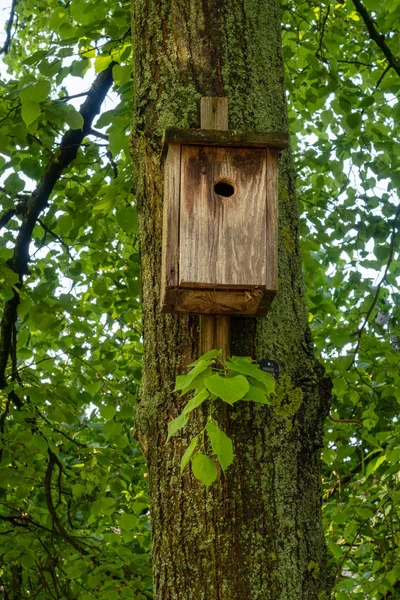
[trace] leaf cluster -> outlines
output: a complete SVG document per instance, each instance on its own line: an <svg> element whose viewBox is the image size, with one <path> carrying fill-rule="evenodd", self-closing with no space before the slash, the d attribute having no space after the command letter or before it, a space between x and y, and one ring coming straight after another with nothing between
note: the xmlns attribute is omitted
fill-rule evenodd
<svg viewBox="0 0 400 600"><path fill-rule="evenodd" d="M234 357L230 359L220 360L222 350L212 350L202 355L192 364L189 372L176 378L175 392L180 392L182 396L192 394L179 416L168 423L168 432L167 441L187 425L190 413L205 404L207 408L208 415L206 423L202 430L191 440L181 460L180 468L182 473L187 465L191 463L193 475L203 484L207 487L217 479L217 466L215 462L207 453L206 436L210 444L212 452L216 457L223 472L233 463L233 446L231 438L219 428L217 420L213 416L217 403L222 402L231 406L239 401L251 401L268 405L272 404L271 398L275 389L275 381L272 375L263 371L251 358L241 357Z"/></svg>

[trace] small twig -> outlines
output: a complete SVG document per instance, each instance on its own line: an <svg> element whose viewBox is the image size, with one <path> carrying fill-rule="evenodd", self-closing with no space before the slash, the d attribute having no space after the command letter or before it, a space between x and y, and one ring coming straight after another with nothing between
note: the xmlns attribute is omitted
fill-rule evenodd
<svg viewBox="0 0 400 600"><path fill-rule="evenodd" d="M65 102L69 100L85 96L87 96L88 92L84 92L80 93L73 95L64 96L56 100L53 101L55 102Z"/></svg>
<svg viewBox="0 0 400 600"><path fill-rule="evenodd" d="M353 423L358 424L359 427L363 427L363 423L360 420L356 419L338 419L334 418L329 414L328 416L329 420L330 420L337 423Z"/></svg>
<svg viewBox="0 0 400 600"><path fill-rule="evenodd" d="M88 135L92 135L96 137L100 138L106 141L109 141L109 139L108 135L93 129L89 129L91 130L88 133Z"/></svg>
<svg viewBox="0 0 400 600"><path fill-rule="evenodd" d="M381 75L375 87L375 89L379 88L380 85L383 79L390 69L392 68L391 65L388 65Z"/></svg>
<svg viewBox="0 0 400 600"><path fill-rule="evenodd" d="M55 453L48 449L49 459L48 465L46 471L44 483L46 503L52 519L53 525L61 536L67 541L82 555L87 554L86 550L81 547L76 541L75 539L70 536L63 526L60 521L53 503L51 488L51 483L54 467L57 463L58 468L62 470L62 466L58 458Z"/></svg>
<svg viewBox="0 0 400 600"><path fill-rule="evenodd" d="M52 236L63 246L71 260L73 260L73 256L71 255L69 246L68 246L64 240L45 225L43 221L39 217L38 222L40 225L44 230L44 231Z"/></svg>
<svg viewBox="0 0 400 600"><path fill-rule="evenodd" d="M118 177L118 168L116 163L113 158L112 153L108 150L106 153L106 155L109 160L113 170L114 179L117 179Z"/></svg>

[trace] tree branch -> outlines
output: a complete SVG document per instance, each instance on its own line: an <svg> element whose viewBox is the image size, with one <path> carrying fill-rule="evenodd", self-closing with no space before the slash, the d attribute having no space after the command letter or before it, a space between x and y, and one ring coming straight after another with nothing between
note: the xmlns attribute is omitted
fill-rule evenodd
<svg viewBox="0 0 400 600"><path fill-rule="evenodd" d="M46 503L54 526L62 537L67 541L82 555L87 554L86 550L81 547L76 541L75 539L70 536L61 523L56 512L52 498L51 483L54 467L56 463L61 473L62 466L56 455L49 449L48 449L49 459L44 482Z"/></svg>
<svg viewBox="0 0 400 600"><path fill-rule="evenodd" d="M70 165L76 156L83 139L89 134L94 118L100 111L101 105L113 82L112 68L117 63L113 62L97 76L88 93L86 99L79 110L84 120L83 130L69 130L64 134L59 148L55 155L51 158L39 183L27 202L26 209L16 241L13 256L9 263L14 272L19 275L19 283L13 297L6 302L0 326L0 390L6 386L6 372L11 346L12 329L17 319L17 309L19 302L19 290L22 285L24 274L28 273L29 250L33 229L42 211L47 207L49 198L64 169Z"/></svg>
<svg viewBox="0 0 400 600"><path fill-rule="evenodd" d="M376 28L375 23L365 8L360 0L353 0L355 8L362 18L367 28L371 41L372 39L381 50L385 56L391 68L393 68L400 77L400 62L390 49L383 34L380 34Z"/></svg>
<svg viewBox="0 0 400 600"><path fill-rule="evenodd" d="M11 7L10 14L7 24L6 29L6 39L3 46L0 50L0 54L5 53L3 54L7 54L12 40L12 37L11 32L14 20L15 14L15 9L17 4L17 0L13 0Z"/></svg>
<svg viewBox="0 0 400 600"><path fill-rule="evenodd" d="M108 135L93 129L92 128L89 132L89 134L107 141L109 141L109 139Z"/></svg>
<svg viewBox="0 0 400 600"><path fill-rule="evenodd" d="M0 217L0 229L6 225L7 225L10 220L17 214L17 210L15 209L11 209L7 211L1 216Z"/></svg>

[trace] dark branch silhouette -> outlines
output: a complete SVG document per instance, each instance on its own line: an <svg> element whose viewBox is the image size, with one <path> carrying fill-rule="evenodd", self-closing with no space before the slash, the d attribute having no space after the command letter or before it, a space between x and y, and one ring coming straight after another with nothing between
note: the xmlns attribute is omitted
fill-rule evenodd
<svg viewBox="0 0 400 600"><path fill-rule="evenodd" d="M11 32L14 20L15 14L15 9L17 4L17 0L13 0L11 7L10 14L7 24L6 29L6 39L3 46L0 50L0 54L7 54L12 40L12 36Z"/></svg>
<svg viewBox="0 0 400 600"><path fill-rule="evenodd" d="M367 28L370 37L382 51L386 58L390 67L394 69L400 77L400 62L392 52L387 44L385 36L378 31L376 27L375 22L363 5L361 0L353 0L355 8L362 18Z"/></svg>
<svg viewBox="0 0 400 600"><path fill-rule="evenodd" d="M75 130L70 129L64 134L59 148L55 154L49 161L44 173L36 188L28 199L19 232L15 244L13 257L9 260L9 266L19 277L19 282L12 298L6 302L0 326L0 390L7 386L6 371L11 349L13 327L17 320L17 309L19 302L19 292L23 282L24 275L28 272L29 250L33 230L40 215L47 206L49 198L64 169L69 166L76 157L79 148L83 140L90 132L94 118L100 111L101 106L113 82L112 73L113 66L117 63L113 62L97 76L88 93L86 99L79 110L84 122L83 129Z"/></svg>

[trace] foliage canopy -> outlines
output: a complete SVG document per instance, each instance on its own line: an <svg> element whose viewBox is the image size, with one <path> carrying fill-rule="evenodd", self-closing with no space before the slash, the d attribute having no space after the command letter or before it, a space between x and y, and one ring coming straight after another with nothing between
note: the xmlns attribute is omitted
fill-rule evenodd
<svg viewBox="0 0 400 600"><path fill-rule="evenodd" d="M128 139L133 98L129 6L123 2L13 0L2 54L4 73L0 83L0 312L0 585L7 598L151 598L148 503L145 464L134 437L133 411L141 380L140 290L135 200L131 190ZM399 302L400 73L399 44L400 5L397 0L350 0L288 1L283 3L283 39L291 129L298 179L298 194L302 220L302 247L310 322L319 355L333 381L333 408L326 427L326 445L321 457L324 463L324 512L328 543L337 572L336 599L394 599L399 594L400 564L398 559L400 490L399 485L400 321ZM73 91L79 81L84 93Z"/></svg>

